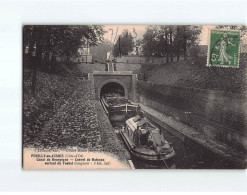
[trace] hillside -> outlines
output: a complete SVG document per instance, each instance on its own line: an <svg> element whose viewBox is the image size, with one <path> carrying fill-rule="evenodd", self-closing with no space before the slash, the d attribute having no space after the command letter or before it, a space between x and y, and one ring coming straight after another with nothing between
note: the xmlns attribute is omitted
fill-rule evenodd
<svg viewBox="0 0 247 195"><path fill-rule="evenodd" d="M206 65L206 57L200 57L195 60L188 60L175 62L171 62L163 65L157 65L153 66L149 65L143 65L141 70L145 75L145 80L151 82L160 84L178 86L198 88L205 89L216 90L234 93L239 93L241 94L246 93L246 86L247 82L246 78L247 60L247 55L243 53L240 59L240 63L239 68L208 67Z"/></svg>
<svg viewBox="0 0 247 195"><path fill-rule="evenodd" d="M58 108L66 102L66 101L76 89L77 83L78 83L77 79L59 76L57 75L50 75L46 73L38 71L37 74L36 99L31 94L31 81L30 79L32 74L32 70L25 68L23 76L23 113L23 140L25 146L28 142L29 144L33 142L36 134L41 131L42 127L46 121L50 120L53 116Z"/></svg>

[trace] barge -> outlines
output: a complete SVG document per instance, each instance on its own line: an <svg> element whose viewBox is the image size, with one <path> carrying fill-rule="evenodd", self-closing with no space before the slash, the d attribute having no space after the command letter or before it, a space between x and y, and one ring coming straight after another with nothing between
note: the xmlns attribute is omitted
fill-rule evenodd
<svg viewBox="0 0 247 195"><path fill-rule="evenodd" d="M128 119L125 123L125 127L124 127L120 130L120 134L122 137L127 147L131 154L137 158L150 161L163 161L165 160L170 159L175 156L175 152L173 148L171 143L170 143L164 139L163 134L160 129L159 129L153 124L145 117L142 117L139 115L136 116Z"/></svg>
<svg viewBox="0 0 247 195"><path fill-rule="evenodd" d="M106 112L108 116L110 121L119 121L123 122L127 120L127 119L137 115L140 111L140 106L138 105L134 105L130 102L124 97L118 94L104 94L101 98L101 103Z"/></svg>

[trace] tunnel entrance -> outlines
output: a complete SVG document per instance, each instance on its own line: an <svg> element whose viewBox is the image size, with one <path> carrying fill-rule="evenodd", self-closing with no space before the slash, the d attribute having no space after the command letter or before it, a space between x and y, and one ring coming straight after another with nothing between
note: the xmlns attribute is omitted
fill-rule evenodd
<svg viewBox="0 0 247 195"><path fill-rule="evenodd" d="M102 96L104 94L112 93L116 93L122 96L125 96L125 92L124 88L121 84L114 82L110 82L106 84L101 88L100 96Z"/></svg>

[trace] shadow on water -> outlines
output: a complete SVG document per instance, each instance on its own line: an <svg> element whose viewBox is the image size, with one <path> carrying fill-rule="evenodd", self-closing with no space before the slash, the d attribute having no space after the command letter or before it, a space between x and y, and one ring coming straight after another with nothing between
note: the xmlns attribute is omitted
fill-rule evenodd
<svg viewBox="0 0 247 195"><path fill-rule="evenodd" d="M207 150L199 147L191 146L185 143L181 140L164 129L162 129L163 134L165 139L173 145L176 155L173 159L165 160L166 165L162 162L155 162L138 159L132 156L131 159L136 169L167 169L167 166L170 168L168 169L239 169L241 168L227 161ZM120 121L115 121L113 116L111 123L115 131L118 138L122 145L126 145L118 132L119 129L123 127L125 123Z"/></svg>

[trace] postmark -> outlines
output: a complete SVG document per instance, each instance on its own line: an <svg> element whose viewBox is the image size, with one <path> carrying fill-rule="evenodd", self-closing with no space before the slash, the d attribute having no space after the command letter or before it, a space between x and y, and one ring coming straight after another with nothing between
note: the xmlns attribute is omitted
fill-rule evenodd
<svg viewBox="0 0 247 195"><path fill-rule="evenodd" d="M240 31L236 30L227 30L211 29L209 33L208 53L207 60L207 66L211 66L226 67L238 68L239 66L239 57L240 53L239 49L240 37Z"/></svg>

